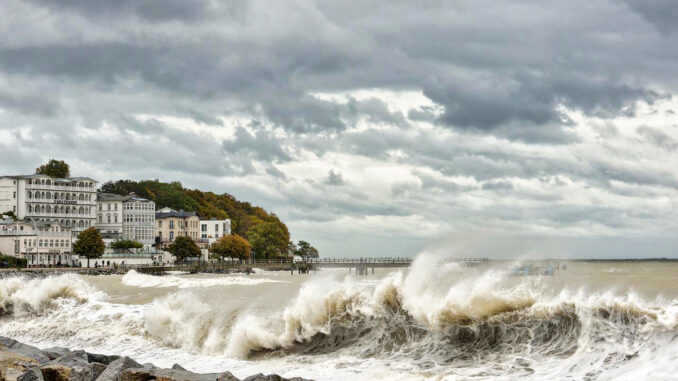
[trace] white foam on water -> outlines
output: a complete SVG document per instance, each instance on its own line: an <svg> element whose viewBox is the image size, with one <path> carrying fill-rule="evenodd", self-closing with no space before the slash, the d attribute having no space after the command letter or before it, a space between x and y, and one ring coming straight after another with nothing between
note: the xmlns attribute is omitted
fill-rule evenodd
<svg viewBox="0 0 678 381"><path fill-rule="evenodd" d="M378 281L331 272L311 277L281 311L248 309L246 305L223 306L221 301L200 298L194 293L204 287L228 287L240 285L232 279L259 280L231 275L195 279L173 276L158 277L132 273L123 277L122 284L140 287L177 287L177 291L140 306L108 303L106 295L75 274L42 279L10 278L0 280L0 334L45 347L57 345L103 353L128 355L140 361L169 367L175 362L193 371L210 372L229 370L241 377L261 372L326 380L518 379L671 379L678 371L678 300L669 299L646 300L634 292L622 294L608 290L589 291L579 287L552 292L543 287L540 278L519 279L507 286L507 273L497 270L471 270L452 263L444 264L418 259L408 271L394 271Z"/></svg>
<svg viewBox="0 0 678 381"><path fill-rule="evenodd" d="M220 286L243 285L255 285L265 283L283 282L284 281L265 278L257 278L239 274L232 274L216 276L208 276L192 277L191 275L181 276L172 275L158 276L142 274L134 270L130 270L121 278L124 285L137 287L184 288L211 287Z"/></svg>

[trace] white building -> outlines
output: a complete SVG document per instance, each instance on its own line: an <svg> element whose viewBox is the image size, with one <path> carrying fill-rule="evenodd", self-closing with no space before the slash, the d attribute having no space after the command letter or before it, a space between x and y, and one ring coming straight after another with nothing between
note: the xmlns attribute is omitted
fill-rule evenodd
<svg viewBox="0 0 678 381"><path fill-rule="evenodd" d="M108 246L113 240L121 239L123 234L123 202L126 197L115 194L107 193L97 193L97 217L96 226L105 242Z"/></svg>
<svg viewBox="0 0 678 381"><path fill-rule="evenodd" d="M96 212L96 181L87 177L53 178L49 176L35 174L37 175L0 176L0 213L11 211L20 219L29 218L36 221L51 222L57 222L64 227L71 227L74 234L95 224Z"/></svg>
<svg viewBox="0 0 678 381"><path fill-rule="evenodd" d="M213 219L208 220L200 220L200 242L206 242L212 244L220 238L226 235L231 235L231 223L230 219L221 220Z"/></svg>
<svg viewBox="0 0 678 381"><path fill-rule="evenodd" d="M66 226L62 226L57 222L50 222L30 220L21 221L3 220L0 223L0 251L4 254L27 259L29 267L65 265L73 265L72 244L72 229Z"/></svg>
<svg viewBox="0 0 678 381"><path fill-rule="evenodd" d="M121 239L127 239L139 242L149 247L154 243L155 231L155 204L154 202L132 194L124 196L108 193L99 193L97 196L97 228L101 233L105 241L109 244L114 240Z"/></svg>
<svg viewBox="0 0 678 381"><path fill-rule="evenodd" d="M155 240L155 203L132 193L126 197L123 203L123 235L127 238L142 243L147 246L154 244Z"/></svg>

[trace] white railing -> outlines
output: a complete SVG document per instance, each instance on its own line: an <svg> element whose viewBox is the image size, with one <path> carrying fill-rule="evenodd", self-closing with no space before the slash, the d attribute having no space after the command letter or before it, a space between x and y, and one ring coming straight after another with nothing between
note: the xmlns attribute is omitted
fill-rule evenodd
<svg viewBox="0 0 678 381"><path fill-rule="evenodd" d="M25 215L33 217L43 217L66 218L73 218L88 219L92 219L96 218L94 214L89 214L57 213L38 212L32 211L34 212L27 212Z"/></svg>
<svg viewBox="0 0 678 381"><path fill-rule="evenodd" d="M50 185L36 184L26 184L26 189L54 190L74 191L87 192L96 192L96 187L90 187L68 186Z"/></svg>
<svg viewBox="0 0 678 381"><path fill-rule="evenodd" d="M0 235L5 236L31 236L44 237L42 236L49 237L60 237L65 239L69 239L73 235L69 232L41 231L26 231L4 230L0 230Z"/></svg>
<svg viewBox="0 0 678 381"><path fill-rule="evenodd" d="M42 198L27 198L26 202L33 203L48 203L52 204L68 206L79 205L96 205L96 201L82 200L64 200L60 199ZM61 202L63 201L68 201L68 203Z"/></svg>

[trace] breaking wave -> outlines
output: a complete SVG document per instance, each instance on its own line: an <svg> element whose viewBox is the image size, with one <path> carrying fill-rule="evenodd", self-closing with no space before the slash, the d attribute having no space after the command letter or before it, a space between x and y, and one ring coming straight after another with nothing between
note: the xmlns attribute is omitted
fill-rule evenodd
<svg viewBox="0 0 678 381"><path fill-rule="evenodd" d="M289 364L315 364L348 357L355 366L362 361L382 361L412 374L441 376L452 374L465 378L505 378L560 379L669 378L678 370L674 360L678 355L678 300L646 300L635 294L601 290L592 292L581 287L553 291L544 286L540 277L511 278L507 273L494 269L471 269L452 264L436 264L429 260L416 260L410 270L393 272L372 285L351 277L341 278L319 274L305 283L293 299L281 310L253 309L245 302L218 303L208 298L197 297L197 287L207 287L208 281L223 279L221 285L230 285L231 277L208 279L196 286L179 277L155 277L130 272L123 279L123 284L144 287L172 287L185 288L143 305L122 305L107 303L105 296L76 275L30 280L23 278L3 279L0 285L0 334L10 331L19 336L48 337L50 343L65 343L74 347L106 346L117 353L145 355L149 348L180 350L187 353L260 362L289 360Z"/></svg>
<svg viewBox="0 0 678 381"><path fill-rule="evenodd" d="M123 285L138 287L156 287L167 288L171 287L180 288L212 287L217 286L244 285L252 285L275 282L281 282L283 281L264 278L253 278L243 275L229 275L215 276L207 278L200 278L182 277L173 275L159 276L141 274L134 270L131 270L123 276L122 281Z"/></svg>
<svg viewBox="0 0 678 381"><path fill-rule="evenodd" d="M101 300L105 298L105 294L88 285L82 278L73 274L66 274L60 276L30 279L22 276L0 279L0 316L7 315L20 316L30 314L40 314L57 306L61 300L68 300L78 303L83 303L89 300Z"/></svg>

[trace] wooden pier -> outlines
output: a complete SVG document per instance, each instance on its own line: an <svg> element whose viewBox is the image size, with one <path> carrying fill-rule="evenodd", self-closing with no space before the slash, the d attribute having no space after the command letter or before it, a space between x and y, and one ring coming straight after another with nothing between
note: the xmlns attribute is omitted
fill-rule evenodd
<svg viewBox="0 0 678 381"><path fill-rule="evenodd" d="M306 273L322 268L346 268L351 272L355 271L356 275L367 275L370 271L373 275L376 268L398 268L409 267L413 260L409 258L396 258L376 257L374 258L316 258L303 262L298 262L287 260L264 260L209 262L181 263L168 265L135 265L125 267L147 274L161 274L172 271L195 273L228 273L232 272L249 273L256 269L275 271L289 271L293 273ZM475 266L490 262L485 258L455 258L444 260L448 262L461 262L468 266Z"/></svg>

